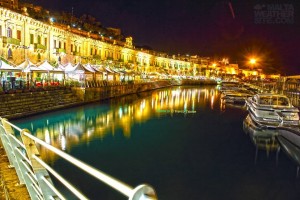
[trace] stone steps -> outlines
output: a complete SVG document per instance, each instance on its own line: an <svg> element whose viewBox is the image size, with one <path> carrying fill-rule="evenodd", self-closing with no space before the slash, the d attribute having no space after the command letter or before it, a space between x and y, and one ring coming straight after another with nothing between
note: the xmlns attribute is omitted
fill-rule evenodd
<svg viewBox="0 0 300 200"><path fill-rule="evenodd" d="M50 90L44 91L44 90L32 92L33 91L22 92L24 93L4 94L0 95L0 116L8 119L21 117L37 113L53 110L74 105L82 103L77 97L71 90L67 88L56 90Z"/></svg>

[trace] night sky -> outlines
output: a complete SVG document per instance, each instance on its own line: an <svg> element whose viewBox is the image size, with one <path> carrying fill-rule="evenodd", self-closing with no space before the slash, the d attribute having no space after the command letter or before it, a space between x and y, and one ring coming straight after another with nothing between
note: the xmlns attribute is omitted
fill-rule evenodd
<svg viewBox="0 0 300 200"><path fill-rule="evenodd" d="M71 13L73 6L73 12L75 16L79 17L83 14L90 14L95 17L102 23L104 27L112 27L121 28L123 35L133 37L135 46L148 46L157 51L165 52L169 54L184 54L217 57L224 56L229 57L230 63L238 63L241 67L246 66L247 58L253 55L258 55L260 67L271 70L280 71L283 75L296 74L300 74L300 19L299 15L300 11L300 2L288 0L278 1L257 0L237 1L203 0L94 0L70 0L66 1L56 0L37 0L33 1L27 0L27 1L43 7L50 10L59 10Z"/></svg>

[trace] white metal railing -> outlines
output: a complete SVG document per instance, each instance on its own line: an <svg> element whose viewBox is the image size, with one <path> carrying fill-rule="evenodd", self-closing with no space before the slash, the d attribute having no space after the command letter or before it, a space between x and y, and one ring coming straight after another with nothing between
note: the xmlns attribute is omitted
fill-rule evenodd
<svg viewBox="0 0 300 200"><path fill-rule="evenodd" d="M154 189L150 186L146 184L143 184L133 188L110 176L101 171L96 169L60 150L52 146L40 139L34 136L26 129L21 129L8 121L8 120L0 117L0 138L9 160L11 166L15 167L20 183L21 184L25 184L30 195L31 199L65 199L63 195L55 188L48 173L50 173L75 195L78 199L89 199L77 189L40 158L38 149L35 144L38 144L49 150L77 167L118 191L127 196L129 200L156 200L157 198ZM15 137L14 131L18 131L21 137L21 141Z"/></svg>

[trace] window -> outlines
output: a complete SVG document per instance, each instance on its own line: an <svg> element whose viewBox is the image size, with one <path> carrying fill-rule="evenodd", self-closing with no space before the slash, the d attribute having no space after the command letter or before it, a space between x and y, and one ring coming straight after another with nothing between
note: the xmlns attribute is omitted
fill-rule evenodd
<svg viewBox="0 0 300 200"><path fill-rule="evenodd" d="M8 50L8 58L12 58L12 51L10 47Z"/></svg>
<svg viewBox="0 0 300 200"><path fill-rule="evenodd" d="M34 35L32 34L30 34L30 44L33 44L34 42Z"/></svg>
<svg viewBox="0 0 300 200"><path fill-rule="evenodd" d="M9 26L7 29L7 37L13 38L12 37L12 30Z"/></svg>
<svg viewBox="0 0 300 200"><path fill-rule="evenodd" d="M21 31L19 30L17 30L17 39L21 41Z"/></svg>
<svg viewBox="0 0 300 200"><path fill-rule="evenodd" d="M56 48L56 40L54 40L53 43L53 47Z"/></svg>
<svg viewBox="0 0 300 200"><path fill-rule="evenodd" d="M2 35L2 26L0 24L0 38Z"/></svg>
<svg viewBox="0 0 300 200"><path fill-rule="evenodd" d="M44 44L47 48L47 38L44 38Z"/></svg>
<svg viewBox="0 0 300 200"><path fill-rule="evenodd" d="M41 36L39 34L37 38L37 43L40 44L41 44Z"/></svg>
<svg viewBox="0 0 300 200"><path fill-rule="evenodd" d="M71 44L71 52L73 52L73 44Z"/></svg>

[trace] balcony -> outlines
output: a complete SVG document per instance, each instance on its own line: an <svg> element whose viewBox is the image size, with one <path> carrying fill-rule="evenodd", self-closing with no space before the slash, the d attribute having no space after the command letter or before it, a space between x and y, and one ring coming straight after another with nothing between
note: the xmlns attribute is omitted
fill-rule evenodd
<svg viewBox="0 0 300 200"><path fill-rule="evenodd" d="M7 36L2 36L2 38L3 44L7 44L5 45L9 44L13 45L20 46L20 40L15 38L5 37Z"/></svg>
<svg viewBox="0 0 300 200"><path fill-rule="evenodd" d="M37 50L44 50L45 51L47 49L46 46L45 46L41 44L35 43L34 45L34 49Z"/></svg>
<svg viewBox="0 0 300 200"><path fill-rule="evenodd" d="M101 56L99 55L93 55L92 58L95 59L100 60L101 58Z"/></svg>
<svg viewBox="0 0 300 200"><path fill-rule="evenodd" d="M55 48L53 51L54 52L54 54L66 53L66 50L62 48ZM74 53L74 52L73 52ZM74 55L74 54L73 55Z"/></svg>
<svg viewBox="0 0 300 200"><path fill-rule="evenodd" d="M72 54L70 55L76 56L80 56L80 52L75 51L70 53Z"/></svg>
<svg viewBox="0 0 300 200"><path fill-rule="evenodd" d="M62 48L59 48L57 49L58 53L66 53L66 50Z"/></svg>

